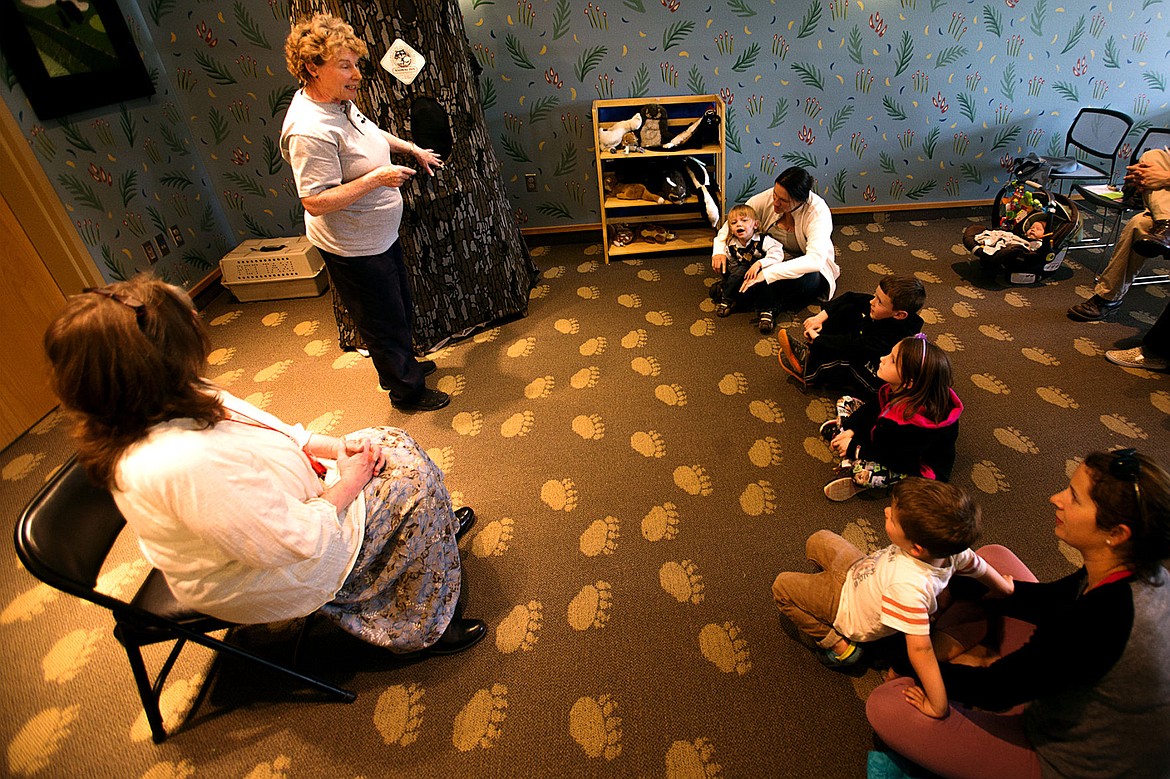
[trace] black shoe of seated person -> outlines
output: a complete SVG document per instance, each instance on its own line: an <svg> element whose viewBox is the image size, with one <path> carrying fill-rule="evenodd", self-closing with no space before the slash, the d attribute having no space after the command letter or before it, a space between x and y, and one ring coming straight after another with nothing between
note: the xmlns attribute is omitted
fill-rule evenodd
<svg viewBox="0 0 1170 779"><path fill-rule="evenodd" d="M473 509L468 506L458 508L454 511L454 515L458 522L458 527L455 535L457 542L475 523L476 519L476 515Z"/></svg>
<svg viewBox="0 0 1170 779"><path fill-rule="evenodd" d="M438 641L425 649L426 653L434 655L446 655L459 653L473 646L485 637L487 633L486 623L482 620L464 618L458 615L450 623Z"/></svg>
<svg viewBox="0 0 1170 779"><path fill-rule="evenodd" d="M1069 319L1082 322L1101 321L1122 305L1122 300L1111 301L1095 294L1091 298L1073 306L1068 310L1067 315Z"/></svg>

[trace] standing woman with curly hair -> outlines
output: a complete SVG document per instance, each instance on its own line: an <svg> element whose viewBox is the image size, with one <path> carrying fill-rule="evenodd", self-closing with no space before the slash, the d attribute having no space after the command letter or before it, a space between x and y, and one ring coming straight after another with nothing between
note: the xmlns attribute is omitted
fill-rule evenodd
<svg viewBox="0 0 1170 779"><path fill-rule="evenodd" d="M304 207L307 238L322 254L337 294L348 311L395 409L407 411L434 411L449 404L449 395L425 385L425 376L436 370L433 361L417 361L413 347L413 301L398 237L404 207L399 188L417 172L414 168L392 164L391 153L411 154L428 176L441 162L439 155L380 129L353 105L362 76L357 62L367 54L367 46L343 20L325 13L294 24L285 44L287 69L303 84L292 99L279 137L282 156L291 164L300 200Z"/></svg>

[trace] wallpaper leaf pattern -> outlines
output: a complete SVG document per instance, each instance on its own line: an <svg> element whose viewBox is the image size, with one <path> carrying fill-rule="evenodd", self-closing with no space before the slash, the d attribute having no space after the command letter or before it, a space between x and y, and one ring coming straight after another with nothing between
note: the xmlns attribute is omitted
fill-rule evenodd
<svg viewBox="0 0 1170 779"><path fill-rule="evenodd" d="M590 104L596 98L718 93L727 103L728 202L741 200L767 186L783 166L810 167L831 206L879 208L901 204L990 199L1002 185L1010 158L1029 153L1062 154L1066 129L1083 104L1122 109L1136 120L1129 144L1147 127L1170 125L1170 42L1163 0L1103 5L1087 0L908 0L879 4L857 0L811 0L780 4L771 0L536 0L518 5L487 0L461 0L465 28L481 72L478 85L517 220L531 228L595 224L598 220ZM0 59L0 93L62 199L96 264L112 279L150 268L171 282L193 285L231 248L248 238L302 233L302 209L275 140L297 83L285 70L281 48L288 29L288 0L235 0L218 6L190 0L119 0L158 91L155 97L52 121L38 121L7 63ZM385 78L373 50L362 71L367 78ZM538 192L524 191L525 173L538 174Z"/></svg>

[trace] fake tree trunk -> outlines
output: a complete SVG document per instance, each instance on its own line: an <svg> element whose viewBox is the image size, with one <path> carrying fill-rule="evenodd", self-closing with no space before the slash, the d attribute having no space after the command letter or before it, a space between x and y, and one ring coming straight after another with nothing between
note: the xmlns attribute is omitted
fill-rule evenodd
<svg viewBox="0 0 1170 779"><path fill-rule="evenodd" d="M360 108L383 128L397 136L441 154L445 165L430 178L420 170L401 191L405 205L399 238L410 277L415 306L414 337L416 347L426 351L488 323L527 311L528 297L537 271L510 211L479 97L475 64L457 0L291 0L290 9L294 20L323 10L346 20L370 49L363 63ZM398 37L426 57L425 67L408 86L380 67L379 61ZM394 162L417 168L414 158L401 157Z"/></svg>

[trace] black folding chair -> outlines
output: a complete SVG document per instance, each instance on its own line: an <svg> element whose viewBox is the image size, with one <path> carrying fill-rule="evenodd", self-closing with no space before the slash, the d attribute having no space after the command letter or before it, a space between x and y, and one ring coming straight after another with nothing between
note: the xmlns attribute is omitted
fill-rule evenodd
<svg viewBox="0 0 1170 779"><path fill-rule="evenodd" d="M1054 190L1058 189L1061 182L1086 181L1108 182L1112 180L1115 170L1118 152L1133 125L1133 119L1123 112L1104 108L1081 108L1067 132L1063 158L1047 157L1043 158L1053 167L1048 176ZM1071 149L1075 155L1078 150L1099 159L1101 164L1092 164L1076 156L1069 156Z"/></svg>
<svg viewBox="0 0 1170 779"><path fill-rule="evenodd" d="M74 455L25 507L15 528L15 545L19 559L33 576L55 588L110 610L115 618L114 635L125 649L155 744L167 737L158 703L166 679L188 639L214 651L246 659L299 680L342 702L353 702L356 694L262 657L231 643L206 634L235 626L185 608L173 596L159 570L152 570L131 600L126 601L100 592L95 587L104 562L126 523L109 491L92 483ZM152 684L140 647L168 641L175 643Z"/></svg>

